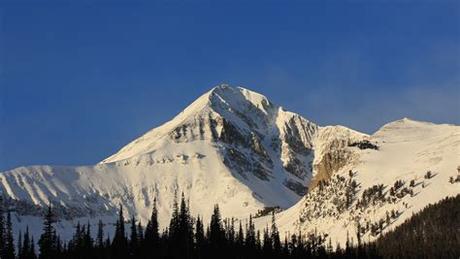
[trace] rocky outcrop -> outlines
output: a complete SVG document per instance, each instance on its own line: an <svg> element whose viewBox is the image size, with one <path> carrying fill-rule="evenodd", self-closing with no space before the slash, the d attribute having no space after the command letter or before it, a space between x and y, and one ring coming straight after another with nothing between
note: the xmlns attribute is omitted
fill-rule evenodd
<svg viewBox="0 0 460 259"><path fill-rule="evenodd" d="M319 163L314 165L315 174L309 186L310 190L316 187L320 181L325 181L329 180L333 173L339 170L344 166L348 164L349 162L355 158L352 152L344 148L340 149L332 150L329 152L325 153Z"/></svg>
<svg viewBox="0 0 460 259"><path fill-rule="evenodd" d="M285 180L283 184L288 188L300 196L302 196L306 194L308 192L308 188L303 184L297 181L291 180L293 179L287 179L289 180Z"/></svg>
<svg viewBox="0 0 460 259"><path fill-rule="evenodd" d="M314 175L309 187L311 189L316 187L320 181L328 181L333 174L347 165L353 164L358 158L358 154L352 145L354 143L362 143L366 142L367 135L339 126L333 126L329 127L321 128L317 137L317 143L313 168Z"/></svg>

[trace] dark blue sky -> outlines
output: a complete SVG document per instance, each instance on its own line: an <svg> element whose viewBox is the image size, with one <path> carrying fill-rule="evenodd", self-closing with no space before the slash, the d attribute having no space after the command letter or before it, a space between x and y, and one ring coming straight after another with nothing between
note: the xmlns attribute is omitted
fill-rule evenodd
<svg viewBox="0 0 460 259"><path fill-rule="evenodd" d="M220 82L238 85L263 93L275 102L322 125L340 124L371 133L387 122L407 116L415 119L460 124L460 1L376 1L371 4L360 1L225 1L162 1L151 3L120 1L116 3L89 1L79 5L68 1L19 1L0 2L0 70L0 170L31 164L89 164L98 162L149 129L168 120L201 94Z"/></svg>

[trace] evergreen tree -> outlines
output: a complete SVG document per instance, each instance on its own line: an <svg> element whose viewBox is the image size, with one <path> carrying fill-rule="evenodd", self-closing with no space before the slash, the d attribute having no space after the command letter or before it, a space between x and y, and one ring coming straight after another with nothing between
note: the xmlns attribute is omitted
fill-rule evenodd
<svg viewBox="0 0 460 259"><path fill-rule="evenodd" d="M55 217L52 211L51 205L49 205L46 213L43 219L43 232L40 237L39 242L38 240L40 254L39 259L52 259L57 258L58 254L57 253L57 239L56 232L54 226L55 221L56 223Z"/></svg>
<svg viewBox="0 0 460 259"><path fill-rule="evenodd" d="M5 241L4 250L4 255L1 259L14 259L15 257L15 246L13 236L12 224L11 219L11 214L8 210L7 215L6 226L4 235L4 243Z"/></svg>
<svg viewBox="0 0 460 259"><path fill-rule="evenodd" d="M137 226L137 230L138 248L137 255L139 258L147 256L144 253L145 249L144 248L144 231L140 221L139 221Z"/></svg>
<svg viewBox="0 0 460 259"><path fill-rule="evenodd" d="M106 258L106 247L107 247L104 241L104 225L101 219L98 223L98 227L95 245L96 251L95 250L96 257L100 259L105 258Z"/></svg>
<svg viewBox="0 0 460 259"><path fill-rule="evenodd" d="M260 236L261 236L260 234L260 230L257 230L256 233L256 247L254 252L257 254L258 254L258 252L262 249L262 245Z"/></svg>
<svg viewBox="0 0 460 259"><path fill-rule="evenodd" d="M82 228L80 224L80 222L78 222L75 228L75 231L71 240L69 241L68 248L73 257L80 258L82 257L82 246L83 248L82 239Z"/></svg>
<svg viewBox="0 0 460 259"><path fill-rule="evenodd" d="M28 258L32 259L36 259L37 257L36 253L35 252L35 244L34 239L35 238L31 237L30 246L30 254L28 254L29 257Z"/></svg>
<svg viewBox="0 0 460 259"><path fill-rule="evenodd" d="M286 234L284 241L283 247L282 258L288 257L290 254L289 247L288 238L287 240L287 236Z"/></svg>
<svg viewBox="0 0 460 259"><path fill-rule="evenodd" d="M170 223L169 232L169 240L168 255L177 258L188 258L192 255L193 243L193 221L189 211L189 208L186 201L183 192L182 194L180 207L180 211L177 207L176 201L173 208L173 216Z"/></svg>
<svg viewBox="0 0 460 259"><path fill-rule="evenodd" d="M327 253L330 257L333 253L333 250L332 241L330 237L328 243L328 244L326 248Z"/></svg>
<svg viewBox="0 0 460 259"><path fill-rule="evenodd" d="M264 229L263 238L263 248L262 246L263 255L265 258L269 258L273 256L273 253L272 240L268 230L268 226Z"/></svg>
<svg viewBox="0 0 460 259"><path fill-rule="evenodd" d="M247 230L245 244L250 248L254 248L255 246L255 227L253 223L252 216L251 214L249 218L248 228Z"/></svg>
<svg viewBox="0 0 460 259"><path fill-rule="evenodd" d="M138 237L137 229L136 220L134 216L132 216L131 223L131 229L129 247L130 252L130 256L134 258L137 258L139 253L139 244L138 240L139 236Z"/></svg>
<svg viewBox="0 0 460 259"><path fill-rule="evenodd" d="M204 256L205 244L206 246L205 240L204 227L202 221L199 216L198 216L196 220L195 231L195 258L203 258Z"/></svg>
<svg viewBox="0 0 460 259"><path fill-rule="evenodd" d="M245 240L242 224L240 220L239 222L239 228L236 237L235 246L236 244L236 249L239 249L237 250L242 251L244 247L244 238Z"/></svg>
<svg viewBox="0 0 460 259"><path fill-rule="evenodd" d="M62 252L63 248L62 243L60 238L56 233L56 232L54 233L56 237L56 252L57 258L62 258Z"/></svg>
<svg viewBox="0 0 460 259"><path fill-rule="evenodd" d="M172 216L171 217L169 226L167 234L168 234L168 239L167 237L168 245L168 250L167 252L170 257L179 257L183 251L183 243L181 243L180 231L179 206L177 200L177 192L175 192L174 196Z"/></svg>
<svg viewBox="0 0 460 259"><path fill-rule="evenodd" d="M255 254L256 248L256 236L255 227L253 223L252 216L250 214L249 221L246 232L245 240L244 244L248 254L248 257L252 258L256 256Z"/></svg>
<svg viewBox="0 0 460 259"><path fill-rule="evenodd" d="M22 233L23 232L19 231L18 235L17 250L17 254L19 258L22 250L23 241L22 240Z"/></svg>
<svg viewBox="0 0 460 259"><path fill-rule="evenodd" d="M112 258L127 258L128 256L128 250L127 241L125 233L125 228L124 224L125 224L123 213L123 207L120 203L119 214L119 218L116 223L115 234L112 243L111 247L112 253Z"/></svg>
<svg viewBox="0 0 460 259"><path fill-rule="evenodd" d="M230 224L229 233L227 238L229 243L233 246L235 244L235 240L236 236L235 227L234 222L235 224L235 220L233 217L230 222Z"/></svg>
<svg viewBox="0 0 460 259"><path fill-rule="evenodd" d="M356 234L357 238L358 246L361 246L361 225L359 221L357 221L356 230ZM388 218L388 214L387 212L387 216Z"/></svg>
<svg viewBox="0 0 460 259"><path fill-rule="evenodd" d="M5 233L5 221L4 214L5 210L4 206L5 206L4 202L3 197L4 196L0 195L0 257L4 257L5 255L5 239L4 241Z"/></svg>
<svg viewBox="0 0 460 259"><path fill-rule="evenodd" d="M221 216L219 207L216 203L216 205L214 205L213 213L211 217L210 226L209 241L211 256L214 257L218 255L221 250L219 249L223 249L225 245L225 233L223 229Z"/></svg>
<svg viewBox="0 0 460 259"><path fill-rule="evenodd" d="M96 241L96 247L100 249L103 248L104 244L104 225L101 219L100 221L99 219L98 226Z"/></svg>
<svg viewBox="0 0 460 259"><path fill-rule="evenodd" d="M272 214L271 225L271 239L273 246L273 251L274 257L279 257L281 254L281 244L280 237L278 229L276 225L275 217L275 213L273 210Z"/></svg>
<svg viewBox="0 0 460 259"><path fill-rule="evenodd" d="M33 242L30 238L29 233L29 229L27 225L24 235L22 243L23 241L23 243L20 250L18 250L18 257L22 259L34 259L35 257L35 251L32 250L32 242Z"/></svg>
<svg viewBox="0 0 460 259"><path fill-rule="evenodd" d="M94 241L91 235L91 226L89 221L88 220L86 227L86 232L85 232L83 237L84 249L84 253L87 254L92 255L92 251L94 246Z"/></svg>
<svg viewBox="0 0 460 259"><path fill-rule="evenodd" d="M149 255L156 254L160 253L159 252L159 245L160 236L159 238L158 216L156 197L154 200L152 212L150 219L147 224L146 229L145 227L144 241L142 247L143 252L145 257Z"/></svg>

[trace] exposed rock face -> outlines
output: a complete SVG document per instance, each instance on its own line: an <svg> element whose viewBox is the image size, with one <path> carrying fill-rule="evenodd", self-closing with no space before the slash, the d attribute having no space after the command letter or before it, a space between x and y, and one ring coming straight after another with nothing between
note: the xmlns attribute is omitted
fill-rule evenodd
<svg viewBox="0 0 460 259"><path fill-rule="evenodd" d="M355 159L352 152L344 148L340 149L336 149L329 152L325 153L319 163L314 166L314 169L316 173L315 176L311 182L309 188L315 188L319 182L319 181L324 180L329 180L332 175L350 162L351 160Z"/></svg>
<svg viewBox="0 0 460 259"><path fill-rule="evenodd" d="M310 183L309 188L311 189L316 187L320 181L329 180L333 173L338 171L344 166L354 163L358 158L356 151L349 144L364 141L368 136L348 129L343 127L336 127L327 127L320 129L318 136L318 142L321 143L318 147L313 167L315 174L313 179Z"/></svg>
<svg viewBox="0 0 460 259"><path fill-rule="evenodd" d="M281 124L280 131L280 139L273 142L274 143L280 143L281 159L284 170L291 174L293 177L283 182L285 186L299 195L304 195L307 191L307 186L305 183L310 180L313 172L312 163L314 158L313 141L317 132L318 127L314 124L301 117L296 114L291 113L280 110L281 117L277 124Z"/></svg>
<svg viewBox="0 0 460 259"><path fill-rule="evenodd" d="M286 180L283 184L288 188L299 195L305 195L308 191L308 187L304 186L304 185L297 181L294 181L290 179L288 180Z"/></svg>

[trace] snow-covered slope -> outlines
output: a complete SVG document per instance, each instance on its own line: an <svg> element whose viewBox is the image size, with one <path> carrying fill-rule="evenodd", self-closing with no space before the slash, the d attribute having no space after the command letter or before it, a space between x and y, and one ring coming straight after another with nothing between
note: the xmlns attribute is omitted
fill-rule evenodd
<svg viewBox="0 0 460 259"><path fill-rule="evenodd" d="M342 127L320 127L295 113L289 112L271 102L262 95L243 88L220 85L200 97L169 122L148 132L125 146L118 152L96 165L75 167L51 166L38 166L22 167L0 173L0 189L20 216L39 216L42 208L51 203L58 211L62 219L69 220L114 215L119 204L123 204L130 216L134 215L145 223L151 213L153 198L158 200L160 224L164 226L168 223L172 204L176 193L184 192L191 205L192 214L202 214L207 219L215 203L220 205L223 215L243 218L264 208L277 206L286 209L295 204L306 193L311 182L314 167L339 169L344 163L343 159L353 155L348 151L343 153L348 143L367 136ZM338 160L341 164L335 165Z"/></svg>
<svg viewBox="0 0 460 259"><path fill-rule="evenodd" d="M295 233L300 230L304 233L316 230L319 233L328 233L334 243L339 242L343 245L348 233L350 238L357 242L357 229L359 223L362 241L372 240L378 236L381 231L385 232L393 228L430 203L434 203L447 196L453 196L460 193L460 182L450 183L450 176L455 180L460 173L457 169L460 165L460 127L452 125L438 125L430 123L414 121L406 118L386 125L367 139L378 146L378 150L370 148L364 149L354 148L358 150L356 161L346 165L328 181L312 191L294 206L278 215L278 222L283 232ZM261 227L266 224L267 218L263 218L258 221ZM431 171L431 178L426 174Z"/></svg>

